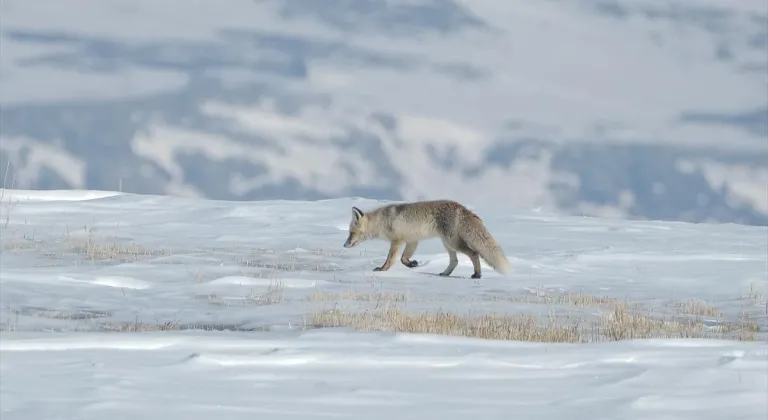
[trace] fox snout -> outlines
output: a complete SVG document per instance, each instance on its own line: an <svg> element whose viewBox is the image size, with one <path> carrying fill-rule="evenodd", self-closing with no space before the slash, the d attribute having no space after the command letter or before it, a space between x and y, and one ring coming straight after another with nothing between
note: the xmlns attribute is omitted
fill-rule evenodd
<svg viewBox="0 0 768 420"><path fill-rule="evenodd" d="M356 244L357 246L358 241L354 239L352 235L349 235L345 242L343 246L346 248L350 248L355 246Z"/></svg>

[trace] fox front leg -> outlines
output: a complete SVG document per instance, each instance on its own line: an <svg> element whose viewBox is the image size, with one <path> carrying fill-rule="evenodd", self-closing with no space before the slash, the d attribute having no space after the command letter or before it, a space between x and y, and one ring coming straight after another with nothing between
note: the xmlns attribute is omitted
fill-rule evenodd
<svg viewBox="0 0 768 420"><path fill-rule="evenodd" d="M415 260L411 260L411 256L412 257L417 247L418 242L406 242L405 248L401 257L401 263L409 268L414 268L418 266L418 262Z"/></svg>
<svg viewBox="0 0 768 420"><path fill-rule="evenodd" d="M373 272L374 271L386 271L392 266L396 259L400 248L402 245L402 241L391 241L390 248L388 254L387 259L382 266L374 268Z"/></svg>

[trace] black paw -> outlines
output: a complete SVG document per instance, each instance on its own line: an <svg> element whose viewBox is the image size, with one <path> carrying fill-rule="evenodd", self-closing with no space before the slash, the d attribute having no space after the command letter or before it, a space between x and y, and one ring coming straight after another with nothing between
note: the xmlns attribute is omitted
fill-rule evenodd
<svg viewBox="0 0 768 420"><path fill-rule="evenodd" d="M406 263L404 263L405 266L409 268L414 268L418 266L418 262L415 260L411 260L410 262Z"/></svg>
<svg viewBox="0 0 768 420"><path fill-rule="evenodd" d="M481 274L479 273L475 273L470 277L473 279L479 279L481 278Z"/></svg>
<svg viewBox="0 0 768 420"><path fill-rule="evenodd" d="M382 267L376 267L372 270L375 271L382 271Z"/></svg>
<svg viewBox="0 0 768 420"><path fill-rule="evenodd" d="M439 276L441 276L446 277L451 275L446 273L441 272L440 274L439 272Z"/></svg>

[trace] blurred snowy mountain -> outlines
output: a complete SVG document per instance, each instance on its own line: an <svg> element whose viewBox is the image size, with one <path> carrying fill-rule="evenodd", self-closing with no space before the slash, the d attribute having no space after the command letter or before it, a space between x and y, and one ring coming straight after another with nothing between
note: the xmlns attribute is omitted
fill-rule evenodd
<svg viewBox="0 0 768 420"><path fill-rule="evenodd" d="M406 0L3 0L0 6L0 173L6 186L37 189L82 188L207 197L226 200L309 199L351 196L385 199L453 198L476 204L515 208L545 208L570 213L616 217L768 224L768 7L763 0Z"/></svg>

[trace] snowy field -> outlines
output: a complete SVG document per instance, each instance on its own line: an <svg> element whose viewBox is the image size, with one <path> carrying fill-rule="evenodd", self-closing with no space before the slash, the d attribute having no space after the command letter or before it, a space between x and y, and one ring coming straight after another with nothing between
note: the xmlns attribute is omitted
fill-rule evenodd
<svg viewBox="0 0 768 420"><path fill-rule="evenodd" d="M422 242L414 257L421 265L410 270L399 263L386 273L372 271L386 256L386 242L369 242L351 250L342 248L353 204L365 210L380 203L355 198L310 202L227 202L89 191L3 191L0 215L2 246L1 288L0 405L2 419L255 419L347 418L352 419L612 419L764 419L768 416L767 273L768 231L762 227L606 220L524 212L493 214L475 207L509 257L513 274L504 277L484 265L483 279L472 281L470 260L462 256L452 278L435 277L449 262L438 239Z"/></svg>

